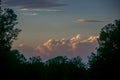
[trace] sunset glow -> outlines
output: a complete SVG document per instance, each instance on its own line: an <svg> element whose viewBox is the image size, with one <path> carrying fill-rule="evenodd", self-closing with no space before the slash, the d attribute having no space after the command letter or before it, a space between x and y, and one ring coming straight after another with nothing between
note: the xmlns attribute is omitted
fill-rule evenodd
<svg viewBox="0 0 120 80"><path fill-rule="evenodd" d="M112 21L119 18L120 18L119 5L119 0L7 0L3 1L3 6L12 8L16 13L18 16L18 20L19 24L15 27L17 27L23 30L22 31L18 37L18 40L14 42L13 47L13 48L17 49L26 56L32 56L36 55L43 56L45 59L60 55L64 55L70 57L75 56L79 56L86 57L92 53L90 52L94 52L98 44L96 39L99 38L98 36L102 27L104 27L105 24L114 22Z"/></svg>

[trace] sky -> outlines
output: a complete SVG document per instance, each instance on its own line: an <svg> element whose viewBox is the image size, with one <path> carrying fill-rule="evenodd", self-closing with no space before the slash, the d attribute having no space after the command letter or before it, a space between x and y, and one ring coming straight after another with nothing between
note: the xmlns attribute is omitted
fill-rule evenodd
<svg viewBox="0 0 120 80"><path fill-rule="evenodd" d="M91 53L91 52L95 52L95 50L98 46L97 40L96 40L99 36L100 31L102 27L103 27L109 23L113 23L115 19L120 19L120 5L119 7L120 0L3 0L3 6L6 7L12 8L18 16L18 20L19 24L15 26L23 30L20 34L19 33L18 40L14 42L13 47L14 49L18 49L21 53L28 57L33 56L41 56L43 59L47 59L62 55L63 56L73 57L76 56L81 56L85 61L87 58Z"/></svg>

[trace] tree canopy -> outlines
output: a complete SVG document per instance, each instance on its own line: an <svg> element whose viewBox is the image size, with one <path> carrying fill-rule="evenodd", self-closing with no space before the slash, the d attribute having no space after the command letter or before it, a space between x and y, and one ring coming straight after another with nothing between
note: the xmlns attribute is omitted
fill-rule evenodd
<svg viewBox="0 0 120 80"><path fill-rule="evenodd" d="M95 80L99 80L112 78L117 79L119 77L118 74L120 71L120 61L119 63L120 59L120 34L119 36L120 32L120 20L115 20L114 24L112 23L107 25L101 29L100 35L98 40L99 46L99 48L97 50L97 54L95 54L93 53L89 59L90 70L90 74L93 79Z"/></svg>
<svg viewBox="0 0 120 80"><path fill-rule="evenodd" d="M1 53L3 50L4 52L6 48L7 49L9 50L10 49L12 44L14 40L16 40L18 35L21 30L17 28L15 28L15 26L18 22L17 21L17 16L12 9L6 8L3 9L1 6L1 0L0 1L0 49Z"/></svg>

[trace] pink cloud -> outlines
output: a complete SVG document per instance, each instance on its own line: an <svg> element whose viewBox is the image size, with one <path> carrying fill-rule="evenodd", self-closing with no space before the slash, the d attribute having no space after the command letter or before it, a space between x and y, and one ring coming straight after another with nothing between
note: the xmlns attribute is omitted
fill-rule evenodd
<svg viewBox="0 0 120 80"><path fill-rule="evenodd" d="M16 48L22 53L27 56L40 56L44 59L47 59L52 58L58 56L64 56L71 57L80 56L85 59L86 58L92 53L90 52L94 52L96 47L98 46L96 38L97 40L98 36L91 36L88 38L83 40L83 38L82 40L80 34L78 34L78 35L69 39L62 39L58 40L54 39L50 39L42 44L43 45L39 45L34 48L23 44L19 44Z"/></svg>
<svg viewBox="0 0 120 80"><path fill-rule="evenodd" d="M47 56L47 57L51 57L61 55L70 57L77 56L82 56L90 54L93 50L93 53L96 47L97 47L97 43L96 38L97 40L98 36L91 36L88 38L84 40L82 40L79 34L78 35L69 39L59 39L61 40L50 39L44 43L42 44L44 45L40 45L36 47L36 50L39 51L40 55L41 53L43 54Z"/></svg>
<svg viewBox="0 0 120 80"><path fill-rule="evenodd" d="M100 20L87 19L77 19L76 22L82 22L80 23L89 22L105 22Z"/></svg>
<svg viewBox="0 0 120 80"><path fill-rule="evenodd" d="M38 56L39 56L39 52L36 51L33 47L26 45L22 43L14 46L13 45L13 49L18 49L20 52L21 53L25 56L27 57Z"/></svg>

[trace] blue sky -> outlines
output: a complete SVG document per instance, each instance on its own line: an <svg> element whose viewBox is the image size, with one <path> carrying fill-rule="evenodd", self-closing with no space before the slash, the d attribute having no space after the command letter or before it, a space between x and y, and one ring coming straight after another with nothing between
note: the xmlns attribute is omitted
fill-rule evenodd
<svg viewBox="0 0 120 80"><path fill-rule="evenodd" d="M68 40L72 39L75 36L80 34L80 40L76 38L80 42L87 40L92 36L95 36L91 38L93 38L98 35L99 35L100 31L100 29L106 25L106 24L111 23L115 20L120 18L119 4L120 2L119 0L18 0L6 0L2 2L5 4L3 5L12 8L16 13L18 15L18 19L19 23L17 26L18 28L22 29L22 31L19 36L19 38L14 44L15 47L28 47L35 48L39 45L40 46L44 46L45 47L44 43L48 42L51 39L55 39L55 41L49 43L53 44L58 41L58 42L64 38ZM88 56L88 52L86 52L86 46L83 46L83 43L82 45L84 50L79 49L79 52L81 52L81 54L77 54L77 55L81 55L87 53ZM92 49L87 51L92 52L91 50L94 50L97 45L95 45L90 47L92 47ZM19 49L24 52L23 53L28 51ZM54 51L53 53L49 52L49 54L54 54ZM41 52L40 54L46 54ZM85 45L86 45L87 41L86 41ZM59 49L57 49L58 51L59 53ZM33 54L32 53L28 52L31 54ZM22 46L25 45L27 46ZM32 52L35 53L34 51Z"/></svg>

